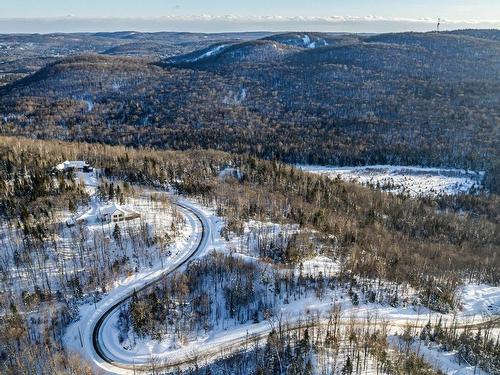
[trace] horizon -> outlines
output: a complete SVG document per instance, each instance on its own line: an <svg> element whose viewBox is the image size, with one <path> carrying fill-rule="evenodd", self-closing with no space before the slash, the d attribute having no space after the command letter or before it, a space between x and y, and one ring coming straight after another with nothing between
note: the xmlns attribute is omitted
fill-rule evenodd
<svg viewBox="0 0 500 375"><path fill-rule="evenodd" d="M255 0L248 2L229 0L219 0L215 2L196 0L148 0L140 2L133 0L88 0L84 2L71 0L25 0L17 2L0 2L0 33L19 33L90 32L125 30L134 30L144 32L157 32L161 31L206 33L241 32L257 31L278 32L294 30L299 31L370 33L413 31L431 31L435 29L439 18L442 30L471 28L478 29L500 29L500 2L493 0L477 0L473 2L466 0L421 0L417 2L402 2L398 0L355 0L348 3L341 0L313 0L307 4L300 0Z"/></svg>
<svg viewBox="0 0 500 375"><path fill-rule="evenodd" d="M63 33L84 33L130 31L141 32L168 32L215 33L268 32L274 33L296 31L346 33L420 32L436 31L438 19L426 18L397 18L373 16L341 16L307 17L259 16L246 17L230 15L216 16L169 16L147 17L81 17L77 16L55 17L24 17L0 18L0 34L40 34ZM500 29L500 21L488 20L450 20L441 18L441 30L445 31L461 29Z"/></svg>

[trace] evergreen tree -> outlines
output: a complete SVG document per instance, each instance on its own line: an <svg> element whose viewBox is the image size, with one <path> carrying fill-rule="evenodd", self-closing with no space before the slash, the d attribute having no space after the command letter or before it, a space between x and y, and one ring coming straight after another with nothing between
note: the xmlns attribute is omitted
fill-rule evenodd
<svg viewBox="0 0 500 375"><path fill-rule="evenodd" d="M342 375L348 375L352 374L353 368L352 362L351 361L350 356L348 356L346 361L341 371Z"/></svg>
<svg viewBox="0 0 500 375"><path fill-rule="evenodd" d="M112 182L109 186L108 191L108 199L111 200L114 198L115 194L114 184Z"/></svg>
<svg viewBox="0 0 500 375"><path fill-rule="evenodd" d="M121 238L122 240L121 234L121 230L118 224L115 224L113 232L113 237L116 242L121 246Z"/></svg>

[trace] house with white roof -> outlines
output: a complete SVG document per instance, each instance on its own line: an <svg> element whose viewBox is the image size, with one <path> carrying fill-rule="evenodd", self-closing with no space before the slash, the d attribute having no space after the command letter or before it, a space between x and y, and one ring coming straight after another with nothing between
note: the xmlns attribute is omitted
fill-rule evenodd
<svg viewBox="0 0 500 375"><path fill-rule="evenodd" d="M140 217L140 213L128 207L121 206L115 203L107 205L101 206L98 204L93 204L90 210L78 216L71 219L66 222L68 226L72 226L76 224L89 224L102 222L103 223L114 223L136 219Z"/></svg>
<svg viewBox="0 0 500 375"><path fill-rule="evenodd" d="M68 160L56 165L55 169L59 171L67 171L84 172L88 173L93 171L93 169L89 164L84 161L68 161Z"/></svg>
<svg viewBox="0 0 500 375"><path fill-rule="evenodd" d="M114 202L113 204L106 206L99 207L98 212L98 218L100 221L109 223L112 222L119 222L127 220L131 220L140 217L139 213L128 208L120 206Z"/></svg>

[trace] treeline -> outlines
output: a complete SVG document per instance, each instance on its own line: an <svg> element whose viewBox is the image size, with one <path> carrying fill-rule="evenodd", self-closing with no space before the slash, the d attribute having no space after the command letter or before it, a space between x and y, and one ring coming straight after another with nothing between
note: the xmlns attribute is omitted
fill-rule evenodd
<svg viewBox="0 0 500 375"><path fill-rule="evenodd" d="M234 180L218 186L214 197L226 216L244 219L253 217L268 218L274 221L289 221L314 228L335 236L339 253L348 252L353 271L367 277L378 277L377 265L383 258L387 263L386 276L398 280L406 280L419 277L415 273L415 262L425 268L426 275L458 271L464 277L475 279L481 274L484 281L498 282L498 273L495 269L496 256L498 248L496 219L498 215L497 196L470 198L468 206L482 206L483 216L472 215L461 217L457 209L460 201L455 198L439 198L441 207L447 209L438 211L435 202L431 199L420 200L399 196L393 196L339 181L331 181L325 178L305 174L282 164L263 162L251 158L241 167L245 177L243 183ZM482 269L478 274L477 266Z"/></svg>
<svg viewBox="0 0 500 375"><path fill-rule="evenodd" d="M173 211L171 226L157 230L164 224L153 218L146 222L139 218L136 227L127 221L106 229L102 226L94 231L79 225L68 227L65 221L79 207L85 207L89 198L84 185L78 182L71 173L53 173L54 166L67 158L69 154L53 154L58 148L47 148L40 144L33 149L13 140L0 143L0 309L3 313L0 319L0 372L5 374L32 373L48 374L69 373L81 374L92 372L88 368L63 350L62 341L66 326L78 318L78 304L82 302L96 302L116 278L133 273L140 267L149 267L156 262L160 263L169 256L168 247L177 236L183 219ZM126 204L134 193L128 184L105 182L98 194L105 200L115 198ZM159 212L172 210L164 194L151 194L150 199L144 202L148 210Z"/></svg>
<svg viewBox="0 0 500 375"><path fill-rule="evenodd" d="M51 311L39 311L39 315L35 314L29 318L24 311L19 311L15 304L8 306L1 304L2 316L0 320L0 373L7 375L30 374L52 374L61 375L65 374L76 375L89 375L94 374L93 369L77 355L66 352L62 346L62 337L65 325L72 319L70 309L63 303Z"/></svg>
<svg viewBox="0 0 500 375"><path fill-rule="evenodd" d="M5 220L9 221L19 219L22 226L29 232L30 218L45 219L51 219L57 210L66 209L72 210L89 200L84 188L70 175L54 177L46 166L33 159L29 155L23 154L14 155L8 152L1 152L0 157L0 216ZM39 220L36 224L44 225L43 221ZM15 162L12 158L19 158Z"/></svg>
<svg viewBox="0 0 500 375"><path fill-rule="evenodd" d="M147 185L162 188L172 187L214 208L231 223L225 230L240 231L245 220L252 219L300 225L301 229L315 229L326 236L320 250L345 265L342 274L354 288L353 301L380 301L376 286L389 280L394 286L409 284L416 288L422 302L437 310L447 311L456 303L455 288L464 279L495 284L499 283L498 199L496 195L458 198L418 199L390 195L351 184L305 173L280 163L213 151L170 152L90 144L41 141L10 137L0 137L0 185L3 227L9 229L7 239L13 240L11 249L23 249L14 259L25 267L28 281L40 288L33 290L9 290L12 263L5 263L5 252L0 253L3 286L1 308L9 312L1 322L3 338L0 342L0 355L5 373L13 372L17 365L14 358L28 347L49 339L59 343L66 324L75 318L75 301L80 298L95 302L111 276L127 270L131 263L125 258L115 263L106 257L106 246L88 247L85 234L74 233L75 262L83 262L77 278L65 277L71 270L62 271L60 280L65 287L58 293L51 289L46 277L47 255L56 242L52 236L59 229L49 224L58 218L58 212L76 207L88 199L84 189L69 176L65 179L50 175L53 167L64 160L85 160L100 169L110 182L120 181L120 195L131 185ZM263 244L260 255L286 267L299 264L302 257L312 253L299 250L307 241L299 236L290 240L292 247ZM242 306L252 297L228 292L229 305L235 319L254 319ZM56 314L33 320L29 318L34 310L46 311L44 307L55 307ZM221 177L219 173L227 167L237 168L242 178ZM100 189L102 195L110 197L111 189L109 183ZM117 243L126 232L108 233ZM315 294L320 284L315 280L310 284ZM43 335L34 334L46 326ZM285 293L286 282L281 286L281 293ZM116 198L116 183L111 192ZM372 293L365 287L373 284ZM262 319L261 312L255 319Z"/></svg>
<svg viewBox="0 0 500 375"><path fill-rule="evenodd" d="M227 329L234 325L259 322L276 318L281 308L308 298L320 301L328 300L334 292L350 298L352 305L357 306L361 304L378 303L395 307L421 304L418 296L411 295L405 287L382 281L375 283L355 280L346 269L336 273L304 272L301 265L296 268L284 268L264 262L252 262L233 254L215 252L189 263L185 271L166 278L150 290L134 294L129 304L120 311L117 327L119 328L119 342L126 347L141 345L141 339L149 339L183 345L214 330ZM314 310L306 314L315 314Z"/></svg>

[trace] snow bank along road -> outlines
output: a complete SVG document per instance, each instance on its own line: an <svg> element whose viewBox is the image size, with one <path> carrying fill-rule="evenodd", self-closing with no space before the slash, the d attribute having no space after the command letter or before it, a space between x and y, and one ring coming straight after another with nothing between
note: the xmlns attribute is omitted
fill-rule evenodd
<svg viewBox="0 0 500 375"><path fill-rule="evenodd" d="M193 234L184 251L169 267L146 275L124 286L123 290L113 291L102 301L87 321L84 331L86 353L92 360L95 366L107 373L116 374L136 374L144 371L148 372L152 370L152 366L144 356L134 357L134 354L123 352L117 353L110 347L106 348L106 333L110 333L106 328L114 315L119 313L119 307L130 299L134 291L141 291L153 285L163 277L179 269L195 256L204 252L209 247L212 229L210 221L201 210L185 201L176 203L186 216L194 230ZM233 328L225 334L203 343L193 351L193 348L177 351L168 355L155 358L154 370L169 369L188 366L195 360L200 364L212 361L222 356L229 355L243 349L252 347L255 342L264 342L272 328L266 321L250 327L247 325ZM415 327L423 327L428 319L424 316L408 317L395 317L379 320L380 325L384 322L389 329L400 330L409 325ZM297 320L300 317L290 317L289 323L281 329L286 330L294 330L303 329L318 324L327 328L330 323L322 318L319 322L311 323ZM472 321L468 318L460 319L458 328L473 327L488 325L496 327L500 326L500 317L495 317L491 320L476 322ZM364 324L364 319L360 316L343 316L338 324L342 325L351 324Z"/></svg>
<svg viewBox="0 0 500 375"><path fill-rule="evenodd" d="M89 318L83 332L79 332L85 339L85 347L88 352L86 354L90 356L96 366L109 373L129 373L135 368L129 365L115 362L110 354L103 345L103 341L101 337L103 329L110 316L117 312L122 304L132 297L134 290L138 292L147 288L158 281L165 276L177 270L189 261L193 256L206 250L208 246L211 235L211 224L202 211L195 206L183 200L175 203L184 213L194 230L194 232L189 241L183 254L166 268L159 271L152 272L129 284L123 290L113 293L112 291Z"/></svg>
<svg viewBox="0 0 500 375"><path fill-rule="evenodd" d="M200 348L177 351L168 356L155 358L154 365L143 361L147 357L134 358L122 357L109 363L111 372L115 374L136 374L144 372L149 373L153 371L186 368L195 364L202 365L244 350L249 350L257 344L262 345L266 340L272 328L266 321L253 326L249 331L249 326L244 326L233 329L213 340L201 344ZM398 319L380 320L376 323L370 322L385 327L391 332L400 332L406 327L421 328L425 326L428 320L424 315L417 319ZM281 331L295 331L315 327L321 327L331 330L333 323L321 318L321 321L309 322L293 320L289 323L284 323L281 327ZM475 328L489 325L498 326L498 319L474 323L458 323L456 329ZM355 319L346 316L337 322L338 326L367 324L362 318Z"/></svg>

